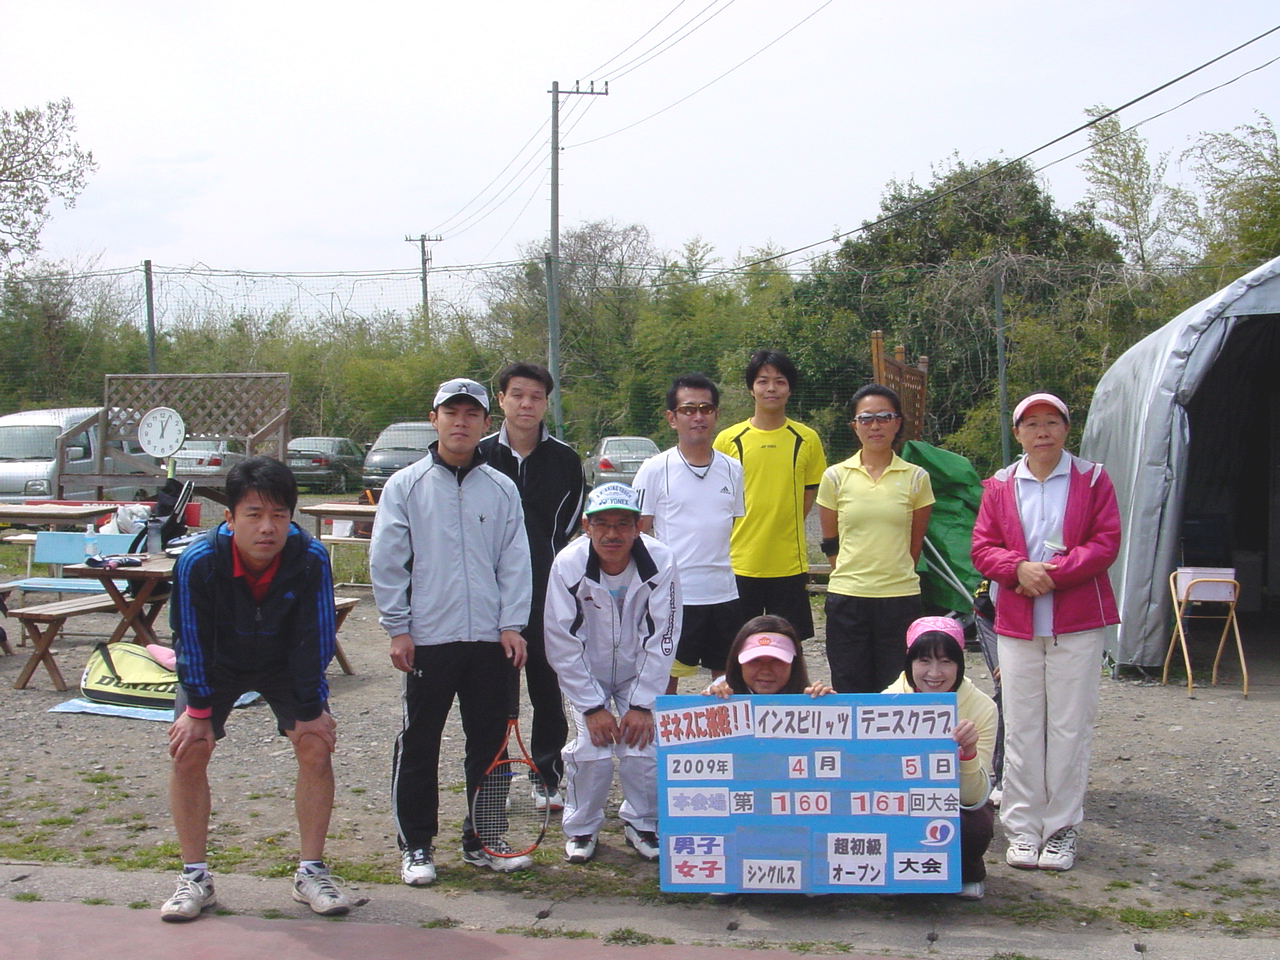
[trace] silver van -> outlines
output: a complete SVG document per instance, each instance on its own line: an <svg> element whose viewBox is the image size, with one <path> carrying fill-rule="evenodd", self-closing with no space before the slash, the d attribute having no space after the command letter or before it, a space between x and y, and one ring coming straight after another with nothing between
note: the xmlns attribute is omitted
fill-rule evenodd
<svg viewBox="0 0 1280 960"><path fill-rule="evenodd" d="M83 485L67 479L66 474L94 476L99 436L93 419L102 407L72 407L28 411L0 416L0 503L21 503L30 499L97 500L96 488L86 480ZM120 474L120 481L105 488L103 492L109 499L134 500L156 481L140 473L134 475L134 467L104 455L102 465L102 475ZM65 459L60 471L57 460L58 441L65 434ZM125 444L129 453L142 452L133 440ZM59 473L64 474L64 486L61 496L57 493Z"/></svg>

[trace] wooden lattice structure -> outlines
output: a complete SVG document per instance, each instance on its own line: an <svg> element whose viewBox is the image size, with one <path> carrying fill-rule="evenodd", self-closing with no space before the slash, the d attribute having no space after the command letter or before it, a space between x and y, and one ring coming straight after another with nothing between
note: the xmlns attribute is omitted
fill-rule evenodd
<svg viewBox="0 0 1280 960"><path fill-rule="evenodd" d="M97 429L99 440L99 465L94 475L76 474L77 483L119 485L119 475L104 475L100 457L108 454L118 463L128 464L135 473L160 480L166 472L154 459L136 452L137 428L142 415L151 408L165 406L175 409L184 418L187 439L241 441L247 453L273 456L284 460L289 422L290 375L286 373L251 373L243 374L109 375L105 379L103 411L78 428ZM200 492L221 500L216 491L224 485L227 469L199 477ZM135 453L125 450L125 441L135 441ZM59 475L59 497L62 485L70 475ZM66 462L60 449L60 462Z"/></svg>
<svg viewBox="0 0 1280 960"><path fill-rule="evenodd" d="M871 336L871 348L873 372L873 382L889 387L897 393L901 401L904 417L901 439L924 439L924 424L927 407L927 383L928 357L921 355L914 367L905 360L905 347L899 344L891 357L885 352L883 331L873 330Z"/></svg>

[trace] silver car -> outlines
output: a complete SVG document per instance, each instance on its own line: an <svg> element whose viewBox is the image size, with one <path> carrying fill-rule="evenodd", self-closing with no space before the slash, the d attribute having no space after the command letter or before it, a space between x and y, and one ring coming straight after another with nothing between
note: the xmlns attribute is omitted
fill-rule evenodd
<svg viewBox="0 0 1280 960"><path fill-rule="evenodd" d="M586 482L589 488L608 482L632 483L641 463L660 452L658 447L650 438L631 436L609 436L601 439L593 448L583 464Z"/></svg>
<svg viewBox="0 0 1280 960"><path fill-rule="evenodd" d="M247 459L242 440L211 440L195 439L186 441L180 449L173 454L176 475L185 476L205 476L225 474L235 465Z"/></svg>

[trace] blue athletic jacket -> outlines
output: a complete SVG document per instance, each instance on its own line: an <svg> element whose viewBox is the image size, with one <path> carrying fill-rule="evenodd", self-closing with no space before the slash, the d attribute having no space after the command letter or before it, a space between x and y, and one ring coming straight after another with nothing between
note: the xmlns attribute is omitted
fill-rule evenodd
<svg viewBox="0 0 1280 960"><path fill-rule="evenodd" d="M170 608L178 675L192 708L209 707L216 678L287 672L293 679L300 722L318 718L329 693L325 672L335 650L335 605L329 556L324 546L296 524L291 524L278 571L261 606L256 603L244 579L232 576L232 534L224 522L196 541L183 552L176 563Z"/></svg>

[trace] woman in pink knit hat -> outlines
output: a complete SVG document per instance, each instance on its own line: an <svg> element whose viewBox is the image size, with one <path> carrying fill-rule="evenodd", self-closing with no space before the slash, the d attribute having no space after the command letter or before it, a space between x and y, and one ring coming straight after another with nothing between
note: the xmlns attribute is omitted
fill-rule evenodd
<svg viewBox="0 0 1280 960"><path fill-rule="evenodd" d="M890 694L923 692L936 693L954 692L957 696L957 723L953 731L959 754L962 886L959 897L974 900L983 899L986 872L984 857L994 833L994 808L990 801L992 756L997 728L997 711L994 701L964 676L964 634L959 624L951 618L930 616L917 619L907 628L904 672L883 693Z"/></svg>

